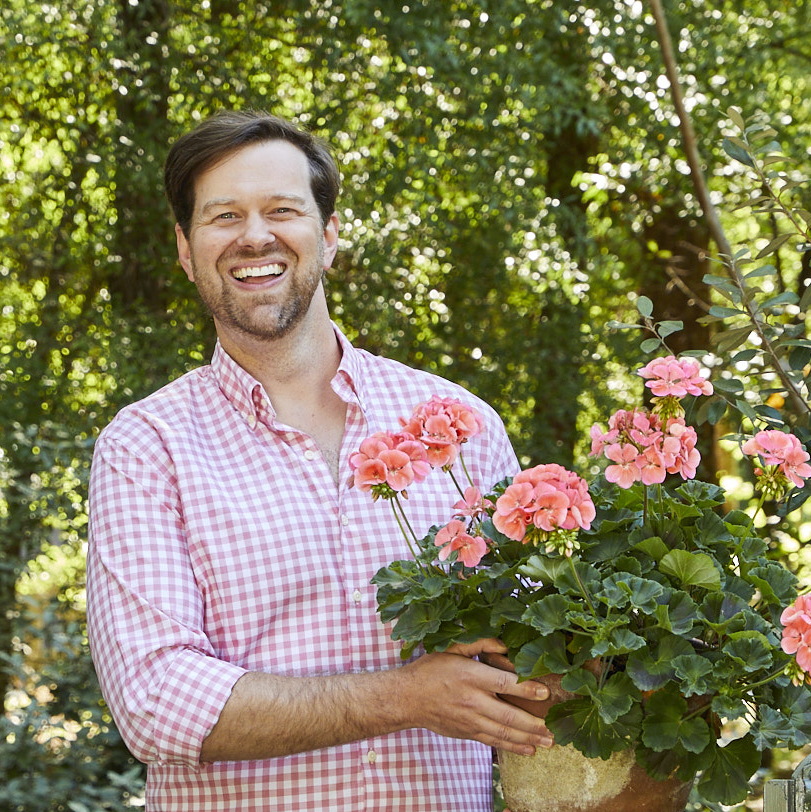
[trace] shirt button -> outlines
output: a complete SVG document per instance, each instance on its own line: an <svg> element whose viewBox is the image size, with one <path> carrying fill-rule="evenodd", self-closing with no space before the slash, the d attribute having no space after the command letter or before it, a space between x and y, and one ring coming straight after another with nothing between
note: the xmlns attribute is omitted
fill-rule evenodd
<svg viewBox="0 0 811 812"><path fill-rule="evenodd" d="M368 751L368 752L366 757L368 762L371 764L375 763L377 759L377 755L375 751L373 750Z"/></svg>
<svg viewBox="0 0 811 812"><path fill-rule="evenodd" d="M348 516L344 514L345 515L342 515L340 520L342 525L344 526L348 526L350 522L350 520Z"/></svg>
<svg viewBox="0 0 811 812"><path fill-rule="evenodd" d="M316 452L310 449L309 449L305 451L304 455L305 459L309 460L310 461L314 460L316 457Z"/></svg>
<svg viewBox="0 0 811 812"><path fill-rule="evenodd" d="M353 600L357 603L361 603L360 602L362 598L362 594L359 589L358 591L357 588L353 593L352 598L353 596Z"/></svg>
<svg viewBox="0 0 811 812"><path fill-rule="evenodd" d="M250 415L247 420L248 424L251 429L255 428L257 424L257 419L255 415Z"/></svg>

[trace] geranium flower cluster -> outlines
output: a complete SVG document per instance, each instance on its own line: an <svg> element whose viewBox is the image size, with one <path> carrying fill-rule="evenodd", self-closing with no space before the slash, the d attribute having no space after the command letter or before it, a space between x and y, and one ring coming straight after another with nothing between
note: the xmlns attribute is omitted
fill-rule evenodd
<svg viewBox="0 0 811 812"><path fill-rule="evenodd" d="M764 492L777 499L781 498L790 483L797 487L802 487L805 479L811 476L811 467L808 463L809 455L795 435L775 429L759 432L742 445L742 452L746 455L759 458L765 469L756 469L759 485Z"/></svg>
<svg viewBox="0 0 811 812"><path fill-rule="evenodd" d="M613 463L604 470L606 479L624 489L630 488L636 481L647 485L662 483L668 474L678 474L684 479L694 479L701 455L696 447L697 435L693 427L687 426L683 418L670 418L664 421L655 413L642 410L627 411L619 410L609 419L609 431L604 433L597 423L591 429L591 456L603 454Z"/></svg>
<svg viewBox="0 0 811 812"><path fill-rule="evenodd" d="M361 443L359 450L350 457L349 463L352 474L351 484L363 491L369 491L374 498L393 499L397 493L403 493L412 483L423 481L434 467L449 468L456 460L463 444L482 430L484 423L479 413L456 399L434 397L418 406L408 420L401 418L402 430L398 432L386 431L376 432Z"/></svg>
<svg viewBox="0 0 811 812"><path fill-rule="evenodd" d="M606 479L624 489L630 488L636 481L648 485L663 483L668 474L678 474L684 479L694 479L701 458L696 446L697 436L694 428L685 423L681 400L688 395L698 396L713 394L712 384L701 375L698 363L691 359L679 359L672 355L655 359L637 371L646 381L645 385L654 393L654 407L650 410L619 410L609 419L609 429L605 433L597 423L591 429L591 456L604 454L611 463L605 470Z"/></svg>
<svg viewBox="0 0 811 812"><path fill-rule="evenodd" d="M390 498L396 493L403 491L414 482L422 482L431 471L425 447L412 434L401 432L380 431L370 436L362 442L358 451L350 457L349 463L353 474L352 484L363 491L371 491L375 499L379 497Z"/></svg>
<svg viewBox="0 0 811 812"><path fill-rule="evenodd" d="M433 396L427 401L417 406L408 420L400 419L403 431L412 435L424 444L431 466L449 469L457 459L463 443L482 431L484 425L480 414L456 399Z"/></svg>
<svg viewBox="0 0 811 812"><path fill-rule="evenodd" d="M518 473L496 502L493 525L508 538L524 542L546 540L547 535L557 530L589 529L592 521L595 517L595 506L589 494L586 482L576 474L557 464L542 464Z"/></svg>
<svg viewBox="0 0 811 812"><path fill-rule="evenodd" d="M688 394L695 396L713 394L712 384L700 374L700 365L692 359L679 359L671 355L655 359L638 370L637 374L646 380L645 386L651 389L654 396L659 397L671 397L681 400Z"/></svg>
<svg viewBox="0 0 811 812"><path fill-rule="evenodd" d="M796 662L800 669L807 675L806 680L811 676L811 595L807 594L798 597L793 604L785 609L781 614L780 621L783 626L781 645L784 652L796 655Z"/></svg>

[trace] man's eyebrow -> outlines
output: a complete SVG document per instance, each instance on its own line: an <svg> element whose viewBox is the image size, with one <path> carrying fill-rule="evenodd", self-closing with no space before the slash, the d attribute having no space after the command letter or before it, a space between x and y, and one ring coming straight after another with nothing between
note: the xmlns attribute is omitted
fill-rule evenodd
<svg viewBox="0 0 811 812"><path fill-rule="evenodd" d="M307 200L301 196L293 193L281 193L267 196L265 203L280 202L293 203L298 205L304 207L308 204ZM200 209L200 213L204 214L211 210L216 208L232 206L238 203L237 199L229 198L220 198L207 201Z"/></svg>

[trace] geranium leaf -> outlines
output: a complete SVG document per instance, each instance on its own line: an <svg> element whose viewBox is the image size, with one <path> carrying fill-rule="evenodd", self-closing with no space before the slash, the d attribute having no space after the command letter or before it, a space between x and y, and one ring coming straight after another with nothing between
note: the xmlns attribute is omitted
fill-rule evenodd
<svg viewBox="0 0 811 812"><path fill-rule="evenodd" d="M751 724L750 733L759 750L765 750L774 748L793 742L795 729L790 719L777 710L764 705L760 710L760 717Z"/></svg>
<svg viewBox="0 0 811 812"><path fill-rule="evenodd" d="M408 606L399 618L392 630L391 635L392 639L408 641L422 640L429 634L436 632L441 622L451 620L456 616L457 606L453 601L446 597L427 603L414 603Z"/></svg>
<svg viewBox="0 0 811 812"><path fill-rule="evenodd" d="M724 503L726 497L724 489L717 485L699 480L689 480L676 489L676 493L701 508L716 506Z"/></svg>
<svg viewBox="0 0 811 812"><path fill-rule="evenodd" d="M669 552L669 549L662 539L656 535L642 540L633 546L644 554L656 560L657 562Z"/></svg>
<svg viewBox="0 0 811 812"><path fill-rule="evenodd" d="M561 632L534 639L522 647L516 656L515 661L516 672L522 677L533 678L551 673L564 673L572 667L567 655L566 646L566 638Z"/></svg>
<svg viewBox="0 0 811 812"><path fill-rule="evenodd" d="M713 712L722 719L733 720L743 717L748 711L748 706L738 697L730 696L721 694L713 697L711 705Z"/></svg>
<svg viewBox="0 0 811 812"><path fill-rule="evenodd" d="M797 578L793 573L782 565L777 563L769 562L762 566L751 569L747 574L748 579L757 587L763 598L769 603L775 603L784 606L792 602L796 596Z"/></svg>
<svg viewBox="0 0 811 812"><path fill-rule="evenodd" d="M748 603L733 594L719 592L708 594L701 606L704 622L714 631L720 634L742 631L745 627L745 620L744 611L748 609Z"/></svg>
<svg viewBox="0 0 811 812"><path fill-rule="evenodd" d="M782 707L788 714L794 730L793 744L797 747L801 747L811 741L811 696L805 686L790 685L783 690L783 700Z"/></svg>
<svg viewBox="0 0 811 812"><path fill-rule="evenodd" d="M773 660L771 651L772 647L767 638L762 634L756 631L745 631L732 634L729 642L724 645L722 650L737 663L742 671L752 673L762 669L766 669L771 667Z"/></svg>
<svg viewBox="0 0 811 812"><path fill-rule="evenodd" d="M640 690L655 690L660 688L676 675L672 662L673 658L685 654L693 654L693 649L689 642L675 635L666 635L654 650L650 648L643 648L629 654L626 666L626 672Z"/></svg>
<svg viewBox="0 0 811 812"><path fill-rule="evenodd" d="M557 744L572 744L588 757L606 759L614 752L626 749L639 734L641 718L641 709L638 704L634 704L628 713L612 723L605 722L591 698L584 697L557 704L550 709L546 717L545 722L554 735Z"/></svg>
<svg viewBox="0 0 811 812"><path fill-rule="evenodd" d="M526 609L521 619L530 623L541 635L547 635L560 629L568 628L567 611L573 606L572 602L563 595L553 594L540 599Z"/></svg>
<svg viewBox="0 0 811 812"><path fill-rule="evenodd" d="M619 572L611 575L604 580L602 589L597 595L605 598L609 605L619 609L629 604L634 608L647 612L654 611L658 597L663 593L663 587L659 583L625 573Z"/></svg>
<svg viewBox="0 0 811 812"><path fill-rule="evenodd" d="M705 799L728 805L736 804L744 800L748 793L748 780L760 766L761 755L750 736L730 742L726 746L712 750L712 759L704 768L698 783L698 790Z"/></svg>
<svg viewBox="0 0 811 812"><path fill-rule="evenodd" d="M677 635L684 635L692 631L698 616L698 608L696 604L687 593L670 589L663 591L663 596L660 600L660 604L656 609L657 618L661 626L667 630Z"/></svg>
<svg viewBox="0 0 811 812"><path fill-rule="evenodd" d="M697 654L691 655L681 655L673 659L672 663L674 667L676 677L681 680L681 692L685 697L695 695L702 696L710 690L707 678L714 670L709 660Z"/></svg>
<svg viewBox="0 0 811 812"><path fill-rule="evenodd" d="M662 572L675 576L685 586L698 586L706 589L715 590L720 589L720 573L710 556L702 553L692 553L688 551L676 549L669 552L659 563L659 567Z"/></svg>
<svg viewBox="0 0 811 812"><path fill-rule="evenodd" d="M610 632L607 638L598 642L592 647L591 652L593 656L615 656L625 654L643 647L647 645L645 639L627 629L615 629Z"/></svg>
<svg viewBox="0 0 811 812"><path fill-rule="evenodd" d="M673 685L652 694L645 705L645 714L642 725L642 741L648 747L654 750L669 750L679 742L688 752L701 753L711 741L710 730L704 721L699 718L687 719L683 718L687 712L687 703Z"/></svg>

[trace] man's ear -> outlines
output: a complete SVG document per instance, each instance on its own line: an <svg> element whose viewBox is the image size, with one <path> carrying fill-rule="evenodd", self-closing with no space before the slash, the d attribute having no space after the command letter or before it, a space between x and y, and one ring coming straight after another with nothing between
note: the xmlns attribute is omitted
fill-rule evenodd
<svg viewBox="0 0 811 812"><path fill-rule="evenodd" d="M190 245L179 224L175 224L175 229L179 261L186 274L190 281L194 282L193 265L192 267Z"/></svg>
<svg viewBox="0 0 811 812"><path fill-rule="evenodd" d="M331 266L337 252L338 244L339 222L337 213L333 213L324 229L324 238L325 242L324 249L324 271L328 270Z"/></svg>

